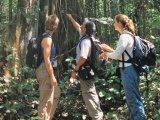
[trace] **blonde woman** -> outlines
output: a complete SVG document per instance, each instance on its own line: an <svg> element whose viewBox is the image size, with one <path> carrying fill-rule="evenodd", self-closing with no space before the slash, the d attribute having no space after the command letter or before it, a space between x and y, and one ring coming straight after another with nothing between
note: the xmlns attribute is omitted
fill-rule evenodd
<svg viewBox="0 0 160 120"><path fill-rule="evenodd" d="M144 106L140 95L139 88L139 75L136 71L132 64L133 63L129 63L119 62L119 66L121 71L121 75L122 83L124 90L126 98L127 105L131 114L131 120L146 120L146 118L144 110ZM102 54L101 53L100 59L104 57L122 61L126 61L130 58L128 56L124 51L126 50L129 54L132 58L133 57L133 53L134 39L130 34L126 34L129 32L133 34L135 33L135 30L134 25L131 19L127 16L123 14L119 14L115 16L114 25L115 30L117 31L121 34L119 38L118 44L116 50L110 53L106 52ZM123 60L122 58L123 55Z"/></svg>

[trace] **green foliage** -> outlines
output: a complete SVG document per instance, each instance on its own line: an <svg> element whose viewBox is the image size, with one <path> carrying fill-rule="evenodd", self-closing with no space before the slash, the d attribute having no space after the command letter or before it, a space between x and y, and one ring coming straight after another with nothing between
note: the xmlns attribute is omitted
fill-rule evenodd
<svg viewBox="0 0 160 120"><path fill-rule="evenodd" d="M24 67L19 69L19 77L12 77L8 80L1 77L0 83L1 81L0 90L0 96L2 96L0 100L0 115L2 119L9 120L12 118L17 119L30 119L34 120L38 119L37 117L38 95L38 84L35 78L34 71L26 67ZM106 116L110 119L119 120L126 120L129 113L125 103L123 89L120 82L122 82L115 75L115 61L110 61L100 72L99 77L96 78L97 91L99 95L101 103L101 107ZM83 101L78 80L73 84L71 84L68 82L71 71L75 66L73 63L74 59L72 57L68 57L63 63L67 68L61 73L63 77L59 81L59 85L62 91L61 96L57 110L55 114L55 119L67 120L65 119L78 120L84 118L89 119L87 111ZM147 98L147 90L145 78L141 76L141 81L140 88L145 106L145 108L148 118L153 119L158 119L160 113L159 109L159 105L157 105L157 99L156 101L157 95L156 88L158 88L160 83L159 81L160 71L160 67L156 67L156 68L151 70L150 74L148 75L149 83L149 93ZM159 66L160 62L158 59L157 66ZM160 48L158 44L156 44L158 49Z"/></svg>
<svg viewBox="0 0 160 120"><path fill-rule="evenodd" d="M6 78L1 77L0 96L2 96L0 100L0 115L4 120L23 119L28 119L32 117L33 119L36 118L37 114L38 97L38 93L37 89L38 87L36 79L30 78L26 79L22 77L26 75L25 74L29 72L30 71L27 71L26 67L19 69L21 70L20 75L19 77L12 77L8 80L4 79Z"/></svg>
<svg viewBox="0 0 160 120"><path fill-rule="evenodd" d="M1 21L0 26L2 25L6 25L9 21L8 20L9 15L8 17L9 9L9 0L2 0L2 6L1 11L2 9L1 13L2 23ZM11 7L12 11L12 15L14 16L16 12L17 8L17 0L12 0L12 9Z"/></svg>
<svg viewBox="0 0 160 120"><path fill-rule="evenodd" d="M156 68L152 69L148 75L149 83L149 93L147 93L147 88L145 79L142 75L140 83L140 89L144 103L147 116L149 120L158 120L160 115L160 105L156 102L158 101L157 94L157 88L160 87L160 80L159 82L160 74L160 47L159 43L160 39L159 34L160 22L160 18L158 9L154 8L154 0L145 1L146 11L143 11L141 7L140 1L136 0L117 1L113 0L95 0L97 1L86 0L85 8L84 12L85 16L97 18L101 18L103 17L108 18L110 17L114 18L114 15L121 12L128 15L136 24L137 29L141 36L144 24L146 22L147 36L149 39L152 34L155 38L153 41L156 46L157 50L157 64ZM17 119L24 120L38 120L37 114L38 98L39 97L38 90L38 83L35 77L35 71L26 67L22 67L21 64L19 69L18 67L18 76L15 77L11 76L9 80L4 77L4 72L0 73L0 119L9 120ZM74 62L73 64L74 59L71 54L65 61L61 60L60 67L55 70L57 78L59 79L58 85L59 85L62 91L61 96L57 110L55 114L55 120L90 120L85 106L82 97L78 79L74 84L70 84L68 81L72 70L75 66ZM109 63L100 70L99 75L96 79L97 90L101 103L101 107L104 113L108 118L110 120L124 120L128 119L129 113L125 100L124 92L121 84L121 80L115 76L115 68L116 64L114 60ZM98 37L107 43L111 45L116 46L116 40L118 40L117 34L112 26L109 26L96 22L97 28ZM33 24L37 22L39 11L39 0L35 2L36 4L33 9L34 12L28 11L20 11L22 15L26 17L27 24ZM1 18L0 27L0 31L7 26L9 22L8 20L9 0L2 0L2 11L0 11ZM17 6L18 0L13 0L12 11L13 17L13 21L16 17L18 7ZM14 57L14 53L8 55L5 59L8 63L17 62L21 62ZM144 19L142 13L146 12L147 19ZM10 69L11 73L15 71L12 66ZM65 44L68 45L74 41L69 41L68 44L65 40ZM3 71L4 65L2 67L0 64L0 70ZM1 33L0 35L0 43L2 43ZM7 53L13 50L6 50ZM64 17L60 16L61 20ZM66 33L66 27L65 30Z"/></svg>
<svg viewBox="0 0 160 120"><path fill-rule="evenodd" d="M19 67L21 68L17 68L18 73L17 76L12 76L8 79L7 79L2 75L0 78L0 118L5 119L3 120L25 119L29 119L32 117L33 119L37 119L37 114L38 96L38 86L37 82L35 78L30 78L33 76L27 77L29 74L30 73L34 74L33 73L29 68L25 67ZM12 61L11 64L13 61L18 62L14 57L14 51L13 54L9 54L6 58L7 62ZM15 68L10 68L10 73L14 72ZM0 66L0 67L4 67L5 66ZM13 73L12 75L14 75Z"/></svg>
<svg viewBox="0 0 160 120"><path fill-rule="evenodd" d="M160 16L156 16L152 19L151 24L152 29L160 29L160 23L159 25L160 21Z"/></svg>

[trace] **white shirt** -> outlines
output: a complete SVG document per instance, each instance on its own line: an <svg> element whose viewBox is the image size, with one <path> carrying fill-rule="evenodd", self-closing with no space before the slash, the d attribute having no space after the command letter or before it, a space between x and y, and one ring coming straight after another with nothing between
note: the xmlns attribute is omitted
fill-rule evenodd
<svg viewBox="0 0 160 120"><path fill-rule="evenodd" d="M79 42L76 48L76 62L78 62L81 56L82 57L86 59L89 58L87 57L91 55L91 43L90 39L87 38L87 39L82 40L81 43ZM82 35L81 34L81 30L79 30L80 38Z"/></svg>
<svg viewBox="0 0 160 120"><path fill-rule="evenodd" d="M108 57L114 59L118 60L122 60L122 53L124 52L124 57L124 61L127 61L129 59L128 55L123 51L125 51L126 50L129 54L132 58L133 57L133 53L134 39L131 35L127 34L124 34L128 31L124 30L120 36L117 46L116 50L111 53L107 53ZM126 67L132 65L131 63L124 63L124 67ZM119 65L119 67L122 67L122 62L120 62Z"/></svg>
<svg viewBox="0 0 160 120"><path fill-rule="evenodd" d="M91 51L91 43L90 39L83 39L85 40L81 40L83 41L77 45L76 50L76 61L78 62L80 58L81 57L82 57L86 59L88 58L89 55L90 57Z"/></svg>

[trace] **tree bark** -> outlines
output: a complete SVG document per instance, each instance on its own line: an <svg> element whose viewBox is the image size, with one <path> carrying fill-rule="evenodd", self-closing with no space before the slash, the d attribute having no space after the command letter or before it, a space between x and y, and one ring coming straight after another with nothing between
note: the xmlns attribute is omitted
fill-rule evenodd
<svg viewBox="0 0 160 120"><path fill-rule="evenodd" d="M142 11L143 15L143 23L142 21L143 25L143 37L146 38L147 28L146 22L147 20L146 7L145 0L141 0Z"/></svg>
<svg viewBox="0 0 160 120"><path fill-rule="evenodd" d="M12 0L9 0L9 23L11 23L12 19Z"/></svg>
<svg viewBox="0 0 160 120"><path fill-rule="evenodd" d="M10 52L9 50L7 54L8 55L12 55L12 59L8 60L7 65L5 69L5 74L6 78L9 78L11 74L13 76L18 76L18 72L20 67L23 65L24 65L25 57L25 51L26 53L25 46L28 44L25 44L28 39L28 31L29 26L27 22L26 15L28 11L29 6L28 2L30 1L26 0L18 0L17 5L17 14L15 16L14 21L12 18L12 23L10 23L7 35L6 36L5 40L9 40L7 42L7 48L11 48ZM14 69L12 70L14 71L10 71L10 68ZM12 2L12 1L13 0L9 1Z"/></svg>
<svg viewBox="0 0 160 120"><path fill-rule="evenodd" d="M0 0L0 24L2 20L2 0ZM0 29L0 31L1 31L1 30Z"/></svg>
<svg viewBox="0 0 160 120"><path fill-rule="evenodd" d="M158 98L158 105L160 105L160 88L157 88Z"/></svg>

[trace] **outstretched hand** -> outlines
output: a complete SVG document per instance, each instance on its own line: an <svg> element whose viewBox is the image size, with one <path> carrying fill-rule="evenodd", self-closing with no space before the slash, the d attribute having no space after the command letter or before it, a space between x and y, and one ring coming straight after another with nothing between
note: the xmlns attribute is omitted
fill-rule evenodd
<svg viewBox="0 0 160 120"><path fill-rule="evenodd" d="M69 82L73 84L74 80L75 81L77 74L76 76L77 73L73 71L72 70L71 76L69 80Z"/></svg>
<svg viewBox="0 0 160 120"><path fill-rule="evenodd" d="M71 78L76 79L76 75L77 73L73 71L72 70L71 77Z"/></svg>
<svg viewBox="0 0 160 120"><path fill-rule="evenodd" d="M108 60L108 57L106 52L104 52L100 54L99 57L100 61L102 59L104 59Z"/></svg>

